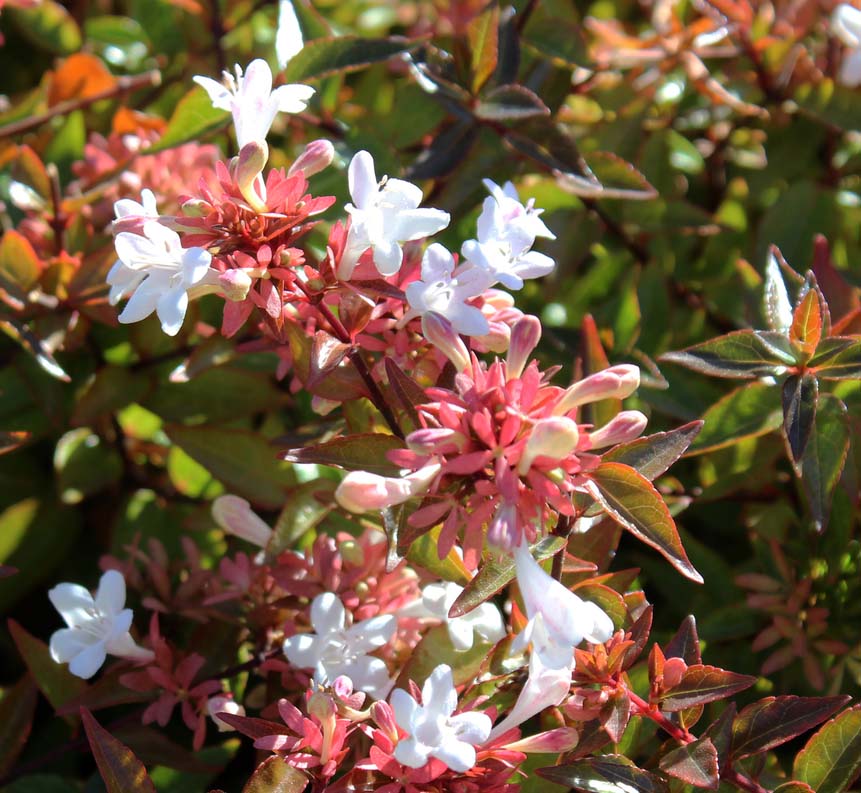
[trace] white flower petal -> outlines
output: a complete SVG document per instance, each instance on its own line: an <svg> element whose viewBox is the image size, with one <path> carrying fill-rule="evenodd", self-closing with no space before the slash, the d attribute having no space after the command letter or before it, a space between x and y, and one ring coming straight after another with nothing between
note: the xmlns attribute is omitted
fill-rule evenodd
<svg viewBox="0 0 861 793"><path fill-rule="evenodd" d="M369 207L378 193L378 184L374 168L374 160L368 151L360 151L352 159L348 168L348 186L353 202L358 209L365 209Z"/></svg>
<svg viewBox="0 0 861 793"><path fill-rule="evenodd" d="M74 657L69 664L69 669L72 674L83 679L88 679L94 676L103 664L106 658L106 649L103 642L98 642L88 647Z"/></svg>
<svg viewBox="0 0 861 793"><path fill-rule="evenodd" d="M396 242L387 239L383 240L375 240L373 251L374 263L380 274L387 277L393 275L398 272L403 261L403 252L401 246Z"/></svg>
<svg viewBox="0 0 861 793"><path fill-rule="evenodd" d="M54 632L51 637L49 647L52 659L58 663L67 663L91 645L99 641L98 637L73 628L65 628Z"/></svg>
<svg viewBox="0 0 861 793"><path fill-rule="evenodd" d="M400 740L395 748L393 756L400 764L413 768L421 768L426 764L430 756L428 748L421 744L416 739L410 738Z"/></svg>
<svg viewBox="0 0 861 793"><path fill-rule="evenodd" d="M288 84L275 89L272 94L272 98L276 102L278 111L290 113L298 113L303 112L306 108L308 103L316 92L313 87L300 84Z"/></svg>
<svg viewBox="0 0 861 793"><path fill-rule="evenodd" d="M483 743L489 736L492 726L491 718L484 713L471 711L459 714L451 717L450 724L458 738L471 744L476 745Z"/></svg>
<svg viewBox="0 0 861 793"><path fill-rule="evenodd" d="M445 763L453 772L464 773L469 770L475 765L476 759L476 751L474 746L465 742L449 739L433 750L430 754Z"/></svg>
<svg viewBox="0 0 861 793"><path fill-rule="evenodd" d="M426 208L416 208L402 211L398 213L396 227L394 233L399 241L411 241L421 239L432 235L447 227L450 221L450 214L441 210Z"/></svg>
<svg viewBox="0 0 861 793"><path fill-rule="evenodd" d="M437 666L426 680L422 688L422 695L423 707L427 710L447 716L451 715L457 707L457 695L453 682L452 670L448 665L442 664Z"/></svg>
<svg viewBox="0 0 861 793"><path fill-rule="evenodd" d="M175 336L179 331L183 323L187 309L189 300L183 284L179 285L170 289L159 297L156 304L156 311L164 333L170 336Z"/></svg>
<svg viewBox="0 0 861 793"><path fill-rule="evenodd" d="M392 613L371 618L360 622L352 626L345 632L352 651L360 653L366 653L386 645L391 639L397 629L397 619Z"/></svg>
<svg viewBox="0 0 861 793"><path fill-rule="evenodd" d="M47 593L51 602L63 618L69 627L73 628L86 623L92 619L91 613L95 606L93 598L89 591L80 585L69 583L61 583L54 587Z"/></svg>
<svg viewBox="0 0 861 793"><path fill-rule="evenodd" d="M214 107L226 111L230 111L232 107L232 101L233 95L224 85L208 77L199 75L193 77L193 81L199 85L207 92Z"/></svg>
<svg viewBox="0 0 861 793"><path fill-rule="evenodd" d="M115 616L123 611L126 598L126 585L123 575L117 570L108 570L101 577L95 599L95 606L104 613Z"/></svg>
<svg viewBox="0 0 861 793"><path fill-rule="evenodd" d="M302 669L312 669L316 667L318 659L320 646L324 643L317 636L310 634L298 634L283 640L283 652L292 665Z"/></svg>

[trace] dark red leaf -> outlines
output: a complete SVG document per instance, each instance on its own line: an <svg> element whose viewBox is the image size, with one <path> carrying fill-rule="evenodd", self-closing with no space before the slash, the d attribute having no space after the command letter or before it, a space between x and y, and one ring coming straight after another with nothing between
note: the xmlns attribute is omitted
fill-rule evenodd
<svg viewBox="0 0 861 793"><path fill-rule="evenodd" d="M80 713L84 728L98 768L108 793L128 793L132 791L139 793L156 793L156 789L144 766L131 750L100 725L86 708L81 708Z"/></svg>
<svg viewBox="0 0 861 793"><path fill-rule="evenodd" d="M679 711L695 706L727 698L753 685L756 681L755 677L735 673L707 665L698 664L688 667L678 684L660 695L661 708L666 711Z"/></svg>

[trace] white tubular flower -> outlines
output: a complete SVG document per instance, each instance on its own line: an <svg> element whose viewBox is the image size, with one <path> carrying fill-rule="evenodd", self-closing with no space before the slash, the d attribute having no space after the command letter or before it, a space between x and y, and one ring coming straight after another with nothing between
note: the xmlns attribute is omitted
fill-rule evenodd
<svg viewBox="0 0 861 793"><path fill-rule="evenodd" d="M441 465L436 463L424 467L413 473L399 478L385 477L365 471L354 471L347 474L335 491L335 498L342 507L356 514L372 510L379 510L402 503L419 494L425 492L441 469Z"/></svg>
<svg viewBox="0 0 861 793"><path fill-rule="evenodd" d="M214 500L211 508L213 517L217 524L226 532L247 541L261 548L266 548L273 534L272 529L252 510L248 501L234 495L223 495Z"/></svg>
<svg viewBox="0 0 861 793"><path fill-rule="evenodd" d="M491 285L492 280L486 271L473 267L456 267L454 257L443 245L435 243L427 247L421 263L421 279L408 284L405 291L410 308L403 321L432 312L447 318L458 333L470 336L481 336L490 332L489 323L480 309L467 303L468 300L481 294Z"/></svg>
<svg viewBox="0 0 861 793"><path fill-rule="evenodd" d="M107 654L136 661L151 661L154 657L154 652L136 645L129 632L133 617L132 610L124 608L126 593L125 581L121 573L112 569L102 575L95 598L82 586L71 583L60 583L48 592L49 598L68 626L53 633L50 640L50 655L56 663L68 663L71 673L83 679L90 679L103 664Z"/></svg>
<svg viewBox="0 0 861 793"><path fill-rule="evenodd" d="M159 217L155 196L152 191L148 189L141 190L141 202L126 198L117 200L114 204L114 209L116 222L127 218L156 219Z"/></svg>
<svg viewBox="0 0 861 793"><path fill-rule="evenodd" d="M283 649L288 660L297 667L314 670L315 680L332 681L343 675L351 679L355 687L375 699L381 699L387 694L392 682L385 661L367 654L387 644L395 633L397 620L393 614L382 615L347 626L347 613L340 599L334 593L329 592L316 596L312 602L310 616L315 633L298 634L284 640Z"/></svg>
<svg viewBox="0 0 861 793"><path fill-rule="evenodd" d="M496 643L505 637L506 633L501 614L493 603L485 602L461 617L452 618L448 616L449 610L464 588L453 582L441 582L427 585L423 588L421 605L426 614L442 621L446 626L450 640L457 651L464 652L473 648L475 633L487 642Z"/></svg>
<svg viewBox="0 0 861 793"><path fill-rule="evenodd" d="M264 143L277 112L298 113L304 111L308 102L315 92L314 88L299 84L284 85L272 90L272 75L269 65L263 59L254 59L244 72L239 65L235 65L235 77L227 71L223 72L222 84L206 76L194 76L194 81L208 93L214 107L231 112L236 132L237 142L240 149L250 142Z"/></svg>
<svg viewBox="0 0 861 793"><path fill-rule="evenodd" d="M366 151L360 151L353 158L348 169L349 189L353 202L345 207L351 218L346 247L339 264L337 276L342 280L349 280L360 257L368 248L372 248L374 264L382 276L391 276L399 271L403 258L402 243L427 237L446 227L450 218L448 213L437 209L419 208L422 198L421 189L405 180L384 177L381 183L377 181L373 157Z"/></svg>
<svg viewBox="0 0 861 793"><path fill-rule="evenodd" d="M848 87L857 87L861 82L861 11L848 3L842 3L835 8L831 18L831 27L834 34L851 50L844 55L838 78L839 82Z"/></svg>
<svg viewBox="0 0 861 793"><path fill-rule="evenodd" d="M115 237L115 246L119 259L108 273L107 281L111 288L111 300L114 304L124 295L131 293L131 297L118 318L121 323L132 323L142 320L156 311L165 333L172 336L177 334L184 319L189 300L188 291L194 287L202 293L208 285L214 291L218 284L218 271L210 267L211 255L203 249L196 247L184 249L176 232L154 221L149 221L143 224L143 235L121 232Z"/></svg>
<svg viewBox="0 0 861 793"><path fill-rule="evenodd" d="M484 202L478 221L478 238L464 242L460 253L472 264L485 270L493 279L511 289L521 289L525 279L541 277L552 271L555 266L554 259L531 249L537 237L556 238L539 217L541 211L534 208L532 199L525 205L521 204L516 190L510 181L502 188L489 180L483 180L491 194Z"/></svg>
<svg viewBox="0 0 861 793"><path fill-rule="evenodd" d="M476 764L476 746L486 742L491 730L491 720L485 713L467 712L453 715L457 705L457 693L454 687L451 667L445 665L438 665L422 686L422 706L404 689L395 689L390 700L397 725L410 736L400 740L395 748L394 757L397 761L411 768L421 768L433 757L443 762L450 770L464 774Z"/></svg>

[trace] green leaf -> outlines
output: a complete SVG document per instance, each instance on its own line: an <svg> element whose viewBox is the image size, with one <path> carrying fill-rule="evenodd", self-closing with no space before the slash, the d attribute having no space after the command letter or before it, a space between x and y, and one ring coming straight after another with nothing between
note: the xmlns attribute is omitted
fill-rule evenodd
<svg viewBox="0 0 861 793"><path fill-rule="evenodd" d="M25 302L27 293L37 281L42 268L40 261L30 242L22 235L12 228L4 233L0 242L0 287L21 303Z"/></svg>
<svg viewBox="0 0 861 793"><path fill-rule="evenodd" d="M485 562L453 604L449 612L450 618L463 616L496 594L515 577L515 565L513 557L505 555L498 558L493 558ZM564 538L553 536L547 536L530 549L537 560L542 561L554 555L565 546Z"/></svg>
<svg viewBox="0 0 861 793"><path fill-rule="evenodd" d="M861 769L861 705L857 705L840 714L827 723L814 734L797 756L793 768L793 777L809 786L817 793L843 793L850 785Z"/></svg>
<svg viewBox="0 0 861 793"><path fill-rule="evenodd" d="M596 487L590 488L590 494L598 500L609 514L636 537L657 550L682 574L695 582L702 583L702 577L691 564L683 547L677 529L664 500L648 479L631 467L617 462L603 463L588 475Z"/></svg>
<svg viewBox="0 0 861 793"><path fill-rule="evenodd" d="M413 180L439 178L452 172L464 159L471 149L478 136L478 129L473 119L457 121L435 135L428 145L420 152L416 159L407 169L406 175Z"/></svg>
<svg viewBox="0 0 861 793"><path fill-rule="evenodd" d="M858 336L848 337L835 336L823 340L820 344L808 365L821 379L832 380L861 379L861 340Z"/></svg>
<svg viewBox="0 0 861 793"><path fill-rule="evenodd" d="M817 377L806 372L803 376L793 375L789 376L784 383L782 390L783 412L784 416L783 429L791 459L797 470L814 424L819 393Z"/></svg>
<svg viewBox="0 0 861 793"><path fill-rule="evenodd" d="M657 196L656 190L636 167L626 160L611 152L605 151L595 151L584 154L584 159L593 177L597 179L601 186L599 197L609 197L649 199Z"/></svg>
<svg viewBox="0 0 861 793"><path fill-rule="evenodd" d="M438 546L439 539L442 529L440 525L421 535L411 543L405 555L407 559L411 564L425 569L436 577L445 581L452 581L462 586L467 585L471 579L470 573L465 566L457 550L453 547L446 557L440 560Z"/></svg>
<svg viewBox="0 0 861 793"><path fill-rule="evenodd" d="M482 100L477 103L474 111L476 116L481 119L497 121L508 121L519 120L537 116L550 115L550 110L534 92L521 85L504 85L496 88L486 94Z"/></svg>
<svg viewBox="0 0 861 793"><path fill-rule="evenodd" d="M542 4L538 4L522 35L522 43L525 48L563 68L575 68L591 62L582 26L577 23L573 16L569 17L544 11Z"/></svg>
<svg viewBox="0 0 861 793"><path fill-rule="evenodd" d="M289 491L283 508L274 527L273 535L267 547L267 553L273 557L288 549L293 548L298 539L321 522L333 509L334 490L338 483L330 479L317 479L299 485Z"/></svg>
<svg viewBox="0 0 861 793"><path fill-rule="evenodd" d="M689 449L688 456L710 452L733 444L745 439L766 434L781 426L783 418L780 390L776 387L758 381L735 389L709 408L703 416L704 427Z"/></svg>
<svg viewBox="0 0 861 793"><path fill-rule="evenodd" d="M256 769L251 777L242 789L242 793L303 793L309 781L302 773L291 766L282 758L278 756L272 756L263 761Z"/></svg>
<svg viewBox="0 0 861 793"><path fill-rule="evenodd" d="M198 141L207 134L226 126L231 115L223 110L213 107L210 97L204 89L198 86L192 89L180 100L171 116L164 133L158 141L146 150L150 154L178 146L191 141Z"/></svg>
<svg viewBox="0 0 861 793"><path fill-rule="evenodd" d="M145 768L131 750L102 727L86 708L81 708L80 713L85 731L99 771L108 793L128 793L134 791L141 793L156 793L156 789Z"/></svg>
<svg viewBox="0 0 861 793"><path fill-rule="evenodd" d="M0 779L10 770L29 737L37 702L37 689L28 673L14 685L4 689L0 695Z"/></svg>
<svg viewBox="0 0 861 793"><path fill-rule="evenodd" d="M660 476L677 460L682 456L703 428L703 421L694 421L667 432L660 432L614 447L602 456L602 462L617 462L634 468L649 480L654 480Z"/></svg>
<svg viewBox="0 0 861 793"><path fill-rule="evenodd" d="M638 767L629 759L620 755L607 754L588 758L557 766L538 769L537 773L543 778L589 793L610 793L614 791L625 791L625 793L666 793L668 788L664 780Z"/></svg>
<svg viewBox="0 0 861 793"><path fill-rule="evenodd" d="M756 683L756 677L734 673L713 666L697 664L688 667L678 684L671 689L662 693L659 699L662 710L673 712L684 710L690 707L728 698L735 694L748 688Z"/></svg>
<svg viewBox="0 0 861 793"><path fill-rule="evenodd" d="M291 477L287 466L278 463L275 451L264 438L255 432L202 425L193 427L177 425L166 425L164 429L170 439L203 466L231 492L241 496L261 507L275 509L282 506Z"/></svg>
<svg viewBox="0 0 861 793"><path fill-rule="evenodd" d="M802 112L827 123L845 130L861 130L861 109L858 105L856 93L850 88L839 85L832 79L827 78L812 82L801 83L795 95L794 100Z"/></svg>
<svg viewBox="0 0 861 793"><path fill-rule="evenodd" d="M396 687L407 688L410 679L420 686L439 664L446 663L452 668L455 685L459 686L472 681L491 650L491 645L475 633L473 646L469 650L459 651L452 645L446 625L437 625L429 630L411 653L396 682Z"/></svg>
<svg viewBox="0 0 861 793"><path fill-rule="evenodd" d="M8 622L8 627L13 640L33 679L40 690L53 707L57 709L73 698L80 696L87 686L85 681L71 674L66 665L57 664L51 657L48 646L43 642L30 634L11 618Z"/></svg>
<svg viewBox="0 0 861 793"><path fill-rule="evenodd" d="M701 738L686 745L681 746L668 752L660 758L659 767L667 774L696 787L717 790L720 781L717 750L708 738Z"/></svg>
<svg viewBox="0 0 861 793"><path fill-rule="evenodd" d="M816 793L808 784L795 780L792 781L786 782L778 786L774 789L774 793Z"/></svg>
<svg viewBox="0 0 861 793"><path fill-rule="evenodd" d="M494 73L498 62L499 32L499 6L497 0L492 0L485 9L470 21L466 31L471 59L471 67L472 79L471 85L473 93L477 94Z"/></svg>
<svg viewBox="0 0 861 793"><path fill-rule="evenodd" d="M59 3L52 0L45 0L31 7L10 7L4 10L27 39L38 47L57 55L67 55L79 50L82 44L81 31L71 14Z"/></svg>
<svg viewBox="0 0 861 793"><path fill-rule="evenodd" d="M307 42L301 51L292 58L285 70L284 76L287 83L305 82L325 77L334 74L354 71L364 68L373 63L384 61L395 55L405 52L414 47L415 43L403 38L396 37L386 38L365 38L352 35L335 37L320 38Z"/></svg>
<svg viewBox="0 0 861 793"><path fill-rule="evenodd" d="M83 427L67 432L58 440L54 454L54 468L57 474L57 486L63 503L74 504L114 483L123 475L123 462L118 452L107 444L87 427Z"/></svg>
<svg viewBox="0 0 861 793"><path fill-rule="evenodd" d="M63 382L70 382L71 378L60 365L48 349L42 339L32 332L29 325L14 318L10 317L0 320L0 329L19 344L35 361L44 371L52 377Z"/></svg>
<svg viewBox="0 0 861 793"><path fill-rule="evenodd" d="M365 434L361 433L337 438L317 445L286 450L280 454L281 458L289 462L298 463L313 463L334 466L348 470L361 470L383 475L396 476L398 468L388 461L386 456L389 451L403 448L403 441L392 435L369 433Z"/></svg>
<svg viewBox="0 0 861 793"><path fill-rule="evenodd" d="M78 398L72 414L71 423L78 426L84 426L92 423L106 415L113 413L142 398L153 385L148 377L127 368L108 365L99 370Z"/></svg>
<svg viewBox="0 0 861 793"><path fill-rule="evenodd" d="M830 394L823 394L820 399L812 431L800 462L800 474L817 530L822 531L828 523L834 489L839 480L845 464L850 444L850 431L846 406L837 398Z"/></svg>
<svg viewBox="0 0 861 793"><path fill-rule="evenodd" d="M795 357L785 336L776 332L739 330L680 351L666 353L659 357L661 361L675 363L708 375L731 378L756 378L777 373L785 367L795 363Z"/></svg>
<svg viewBox="0 0 861 793"><path fill-rule="evenodd" d="M769 750L811 729L832 715L849 701L849 696L813 697L786 696L765 698L744 708L738 715L733 723L732 756L736 760Z"/></svg>

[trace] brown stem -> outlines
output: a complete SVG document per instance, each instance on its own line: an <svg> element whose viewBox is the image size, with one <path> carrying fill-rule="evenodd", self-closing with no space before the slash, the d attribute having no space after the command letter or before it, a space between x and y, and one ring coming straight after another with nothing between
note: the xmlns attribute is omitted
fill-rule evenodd
<svg viewBox="0 0 861 793"><path fill-rule="evenodd" d="M567 546L567 542L554 556L551 571L551 575L555 580L560 581L561 579ZM560 514L556 526L553 531L553 535L562 537L567 540L570 532L571 522L570 516Z"/></svg>
<svg viewBox="0 0 861 793"><path fill-rule="evenodd" d="M50 222L54 235L54 248L57 255L61 254L64 248L64 235L66 224L66 218L65 214L62 210L62 197L58 171L55 163L47 163L46 170L49 177L52 206L52 214Z"/></svg>
<svg viewBox="0 0 861 793"><path fill-rule="evenodd" d="M45 112L0 127L0 138L19 135L36 128L56 117L84 108L103 100L115 98L125 93L144 87L160 85L161 77L159 70L152 70L139 75L117 78L115 85L89 96L72 99L59 103Z"/></svg>

